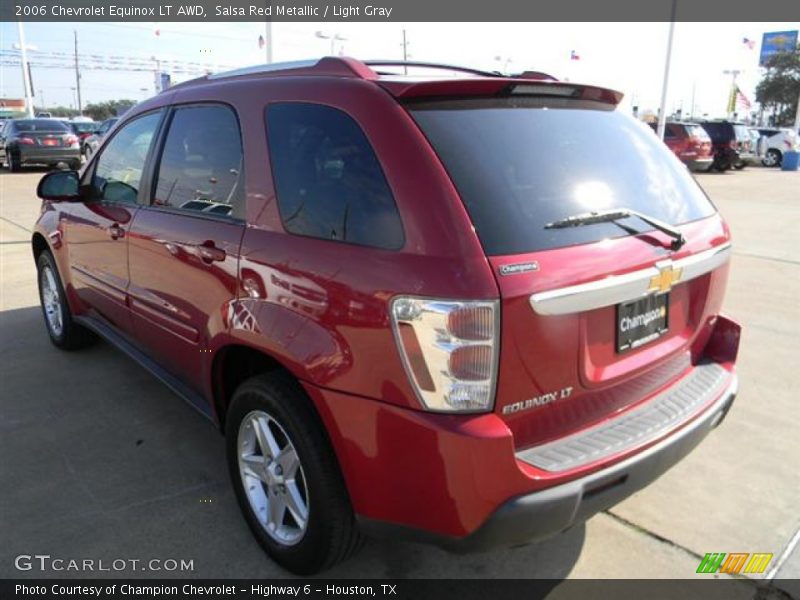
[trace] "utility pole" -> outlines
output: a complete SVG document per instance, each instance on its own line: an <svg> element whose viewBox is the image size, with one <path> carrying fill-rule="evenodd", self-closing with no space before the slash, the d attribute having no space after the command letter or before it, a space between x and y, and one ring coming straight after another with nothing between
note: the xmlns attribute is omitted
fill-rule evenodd
<svg viewBox="0 0 800 600"><path fill-rule="evenodd" d="M28 70L27 49L22 22L18 20L18 32L21 57L22 76L23 80L26 108L29 118L34 118L34 111L33 102Z"/></svg>
<svg viewBox="0 0 800 600"><path fill-rule="evenodd" d="M672 0L671 16L665 64L660 108L659 112L657 132L659 139L664 140L666 121L666 103L668 92L671 58L674 32L676 13L676 8L677 0Z"/></svg>
<svg viewBox="0 0 800 600"><path fill-rule="evenodd" d="M74 54L75 72L76 80L77 102L77 107L79 114L82 114L82 108L81 91L80 82L81 78L80 74L78 52L78 44L77 31L73 29L74 37Z"/></svg>
<svg viewBox="0 0 800 600"><path fill-rule="evenodd" d="M407 39L406 29L404 27L402 30L402 39L403 57L403 61L406 62L408 61L408 45L409 43ZM404 65L404 74L407 75L408 73L408 69L407 65Z"/></svg>

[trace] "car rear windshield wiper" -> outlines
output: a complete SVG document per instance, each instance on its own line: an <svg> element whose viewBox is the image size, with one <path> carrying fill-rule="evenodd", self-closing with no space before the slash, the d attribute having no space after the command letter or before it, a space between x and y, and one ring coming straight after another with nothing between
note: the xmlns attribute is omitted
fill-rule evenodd
<svg viewBox="0 0 800 600"><path fill-rule="evenodd" d="M678 229L659 220L631 209L622 208L603 211L594 211L571 216L546 224L544 229L557 229L611 222L630 217L635 217L647 223L660 231L673 238L670 246L672 250L678 250L686 243L686 239Z"/></svg>

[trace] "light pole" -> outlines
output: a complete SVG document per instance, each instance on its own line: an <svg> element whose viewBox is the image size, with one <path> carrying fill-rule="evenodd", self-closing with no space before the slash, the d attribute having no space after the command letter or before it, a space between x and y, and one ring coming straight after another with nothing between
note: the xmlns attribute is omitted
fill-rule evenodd
<svg viewBox="0 0 800 600"><path fill-rule="evenodd" d="M508 74L509 69L509 65L513 62L513 59L509 57L495 56L493 59L499 63L503 63L503 67L501 72L504 74Z"/></svg>
<svg viewBox="0 0 800 600"><path fill-rule="evenodd" d="M43 110L46 110L46 106L44 93L42 89L39 89L38 92L40 95L40 99L41 105Z"/></svg>
<svg viewBox="0 0 800 600"><path fill-rule="evenodd" d="M657 133L659 138L663 141L665 133L666 123L666 103L668 94L668 90L672 52L675 23L677 0L672 0L671 16L670 23L663 79L662 86L662 93L658 118Z"/></svg>
<svg viewBox="0 0 800 600"><path fill-rule="evenodd" d="M330 54L331 56L335 55L335 41L345 41L348 39L342 36L335 32L329 33L321 31L316 31L315 34L316 37L322 39L330 39Z"/></svg>
<svg viewBox="0 0 800 600"><path fill-rule="evenodd" d="M13 46L21 51L21 64L26 108L29 118L34 118L34 113L31 84L29 78L29 64L27 58L27 49L35 49L35 47L27 46L25 39L22 21L18 21L18 31L19 43Z"/></svg>

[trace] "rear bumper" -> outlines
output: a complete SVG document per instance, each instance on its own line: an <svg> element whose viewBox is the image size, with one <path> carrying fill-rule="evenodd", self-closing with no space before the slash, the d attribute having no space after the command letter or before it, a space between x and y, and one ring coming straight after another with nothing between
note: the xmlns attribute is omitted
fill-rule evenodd
<svg viewBox="0 0 800 600"><path fill-rule="evenodd" d="M383 537L391 537L431 543L456 552L480 551L499 546L514 546L546 538L563 531L614 505L651 483L688 454L724 419L736 396L738 387L737 379L734 375L724 393L699 417L673 435L642 452L611 466L570 482L541 491L516 497L503 503L476 531L464 537L442 535L360 517L359 524L367 534Z"/></svg>
<svg viewBox="0 0 800 600"><path fill-rule="evenodd" d="M321 416L338 459L356 516L363 530L370 535L426 541L458 552L521 544L551 536L615 504L650 483L690 452L725 417L737 393L735 369L741 326L721 315L715 318L697 364L672 383L615 416L546 443L519 449L506 422L496 413L473 415L448 415L408 409L388 403L303 384Z"/></svg>
<svg viewBox="0 0 800 600"><path fill-rule="evenodd" d="M21 163L49 163L74 161L80 159L80 147L70 148L56 148L28 147L21 146L18 152Z"/></svg>
<svg viewBox="0 0 800 600"><path fill-rule="evenodd" d="M714 160L712 155L707 157L691 159L682 159L688 168L692 171L707 171L712 165Z"/></svg>

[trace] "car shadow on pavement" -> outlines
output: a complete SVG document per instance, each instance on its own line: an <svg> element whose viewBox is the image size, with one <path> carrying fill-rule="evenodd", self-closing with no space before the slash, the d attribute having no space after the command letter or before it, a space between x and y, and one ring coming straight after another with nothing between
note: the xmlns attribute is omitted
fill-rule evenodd
<svg viewBox="0 0 800 600"><path fill-rule="evenodd" d="M17 555L38 553L65 558L94 558L109 563L116 559L183 559L193 562L191 571L163 573L131 568L93 575L136 577L262 578L291 576L265 557L241 517L227 476L223 439L214 427L143 369L102 341L80 352L60 352L49 343L38 305L0 312L0 478L6 491L0 523L6 542L0 550L0 577L87 577L94 573L18 571L13 565ZM325 573L321 577L384 578L564 578L570 573L582 550L586 533L582 524L550 540L522 547L479 554L455 555L433 547L400 542L369 540L357 556Z"/></svg>

